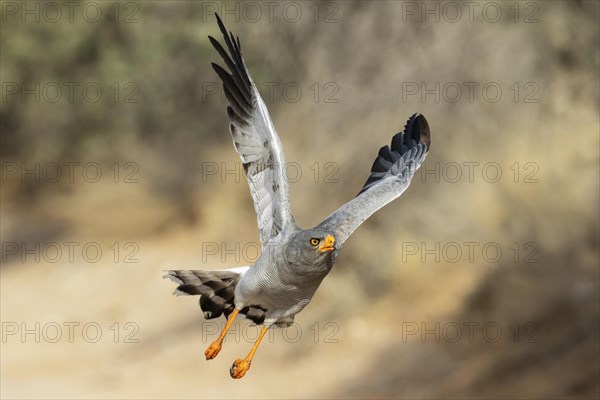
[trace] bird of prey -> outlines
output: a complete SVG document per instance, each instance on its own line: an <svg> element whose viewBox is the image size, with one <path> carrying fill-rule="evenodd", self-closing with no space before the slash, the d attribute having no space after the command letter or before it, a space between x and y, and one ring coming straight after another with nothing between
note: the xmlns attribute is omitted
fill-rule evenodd
<svg viewBox="0 0 600 400"><path fill-rule="evenodd" d="M242 161L257 216L262 253L254 265L224 270L171 270L166 276L178 284L176 294L200 295L199 303L207 320L224 315L227 321L221 334L205 351L206 360L214 359L220 351L227 332L237 315L241 314L262 327L258 337L246 358L235 360L230 369L231 378L241 378L246 374L261 340L270 326L286 327L293 323L294 318L310 301L320 284L330 271L346 240L372 214L402 194L408 187L413 176L424 160L430 146L430 132L427 120L422 115L414 114L408 120L403 131L393 136L391 144L380 149L367 180L357 196L339 208L314 228L302 229L297 226L290 209L288 184L284 171L286 163L282 146L266 107L247 69L242 56L239 38L227 31L219 16L215 14L226 48L209 35L209 40L223 59L228 71L216 64L211 64L222 81L224 92L228 102L227 115L230 121L229 128L235 148Z"/></svg>

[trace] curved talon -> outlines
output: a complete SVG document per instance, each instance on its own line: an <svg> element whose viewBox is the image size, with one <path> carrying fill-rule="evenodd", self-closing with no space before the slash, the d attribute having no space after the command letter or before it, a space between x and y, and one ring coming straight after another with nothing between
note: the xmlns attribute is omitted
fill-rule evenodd
<svg viewBox="0 0 600 400"><path fill-rule="evenodd" d="M217 340L209 345L209 346L205 351L204 353L206 357L206 360L210 360L215 358L221 350L222 346L221 342Z"/></svg>
<svg viewBox="0 0 600 400"><path fill-rule="evenodd" d="M235 379L239 379L243 377L250 367L250 362L246 360L238 359L231 365L230 372L231 377Z"/></svg>
<svg viewBox="0 0 600 400"><path fill-rule="evenodd" d="M268 326L263 326L258 337L252 348L249 353L245 359L237 359L233 364L230 369L230 373L231 377L235 379L239 379L243 377L246 373L250 367L253 357L262 339L268 330Z"/></svg>
<svg viewBox="0 0 600 400"><path fill-rule="evenodd" d="M223 341L227 332L231 326L233 322L239 311L236 307L231 313L223 330L217 339L209 345L204 354L205 354L206 360L210 360L215 358L221 350Z"/></svg>

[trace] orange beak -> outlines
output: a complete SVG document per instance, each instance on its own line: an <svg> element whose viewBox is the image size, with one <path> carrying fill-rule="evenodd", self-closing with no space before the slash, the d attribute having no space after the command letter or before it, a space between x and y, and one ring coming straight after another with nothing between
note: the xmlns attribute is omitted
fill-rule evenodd
<svg viewBox="0 0 600 400"><path fill-rule="evenodd" d="M332 235L328 235L322 242L318 248L319 253L320 252L329 252L334 250L335 239Z"/></svg>

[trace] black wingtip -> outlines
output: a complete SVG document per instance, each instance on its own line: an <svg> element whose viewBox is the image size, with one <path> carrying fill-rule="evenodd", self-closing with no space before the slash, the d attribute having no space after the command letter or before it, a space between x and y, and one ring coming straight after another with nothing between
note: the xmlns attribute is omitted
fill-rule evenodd
<svg viewBox="0 0 600 400"><path fill-rule="evenodd" d="M219 27L221 32L222 32L224 36L227 36L227 31L223 22L219 15L215 11L215 14L217 21Z"/></svg>
<svg viewBox="0 0 600 400"><path fill-rule="evenodd" d="M400 158L414 149L420 147L425 146L425 153L429 151L431 144L431 137L429 125L427 119L419 113L414 113L407 121L403 131L393 136L391 146L383 146L380 150L373 164L370 175L359 194L359 195L367 190L382 178L383 174L391 170L394 165Z"/></svg>
<svg viewBox="0 0 600 400"><path fill-rule="evenodd" d="M431 137L429 125L426 118L421 114L415 112L406 122L403 131L393 136L391 145L391 149L401 155L418 144L425 144L427 153L431 145Z"/></svg>
<svg viewBox="0 0 600 400"><path fill-rule="evenodd" d="M430 149L431 145L431 137L429 125L427 119L421 114L415 114L416 117L415 122L416 133L417 132L419 136L419 142L425 144L427 148L427 153Z"/></svg>

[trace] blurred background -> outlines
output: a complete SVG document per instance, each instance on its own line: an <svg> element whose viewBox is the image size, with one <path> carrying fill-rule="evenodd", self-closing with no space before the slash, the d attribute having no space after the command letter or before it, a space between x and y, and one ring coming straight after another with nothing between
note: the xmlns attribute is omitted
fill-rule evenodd
<svg viewBox="0 0 600 400"><path fill-rule="evenodd" d="M1 290L1 396L9 398L599 398L599 65L599 4L594 1L508 2L269 2L75 2L2 2L1 23ZM292 328L274 331L263 342L245 379L233 382L228 371L233 360L247 354L258 329L238 320L217 360L206 362L202 354L225 320L204 321L196 298L172 296L173 284L161 278L165 269L215 269L252 264L258 253L256 221L248 189L227 129L226 102L210 62L221 62L206 35L220 36L213 14L216 10L241 41L245 61L267 104L286 151L293 212L300 227L311 227L359 192L377 152L415 111L429 119L434 144L425 164L403 196L368 220L349 240L336 266Z"/></svg>

